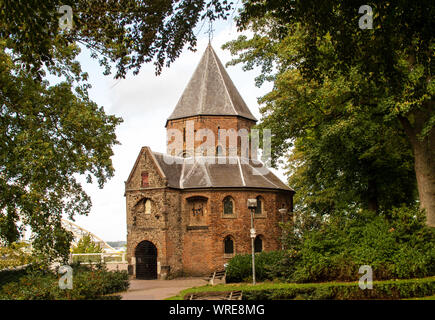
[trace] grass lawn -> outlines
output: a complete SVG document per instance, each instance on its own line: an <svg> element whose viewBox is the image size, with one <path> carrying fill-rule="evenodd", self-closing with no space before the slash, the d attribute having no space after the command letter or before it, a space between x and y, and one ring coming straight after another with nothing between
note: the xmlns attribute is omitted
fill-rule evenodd
<svg viewBox="0 0 435 320"><path fill-rule="evenodd" d="M213 286L208 285L186 289L182 291L177 295L169 298L166 300L183 300L183 297L187 294L206 292L231 291L235 291L240 290L246 293L260 292L265 290L274 291L297 290L304 291L312 289L315 290L325 290L340 287L358 287L358 282L337 282L315 283L293 283L271 282L262 282L255 285L247 283L221 284ZM435 283L435 276L426 278L418 279L388 280L384 281L374 281L373 284L375 289L378 284L378 286L393 285L391 286L400 285L404 285L408 284L413 285L423 282L427 282L427 281ZM434 295L426 297L414 297L410 299L421 299L432 300L435 296Z"/></svg>

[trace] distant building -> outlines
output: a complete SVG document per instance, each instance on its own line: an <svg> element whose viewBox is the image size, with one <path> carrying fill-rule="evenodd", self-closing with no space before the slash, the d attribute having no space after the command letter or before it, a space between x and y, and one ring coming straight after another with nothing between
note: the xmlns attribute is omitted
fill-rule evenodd
<svg viewBox="0 0 435 320"><path fill-rule="evenodd" d="M255 214L255 252L281 249L282 231L278 223L288 219L289 215L282 215L277 211L283 207L292 213L294 191L282 182L271 172L249 157L249 148L238 139L232 151L217 138L212 148L217 152L211 156L208 150L201 149L201 141L195 141L189 145L185 135L190 123L193 132L206 128L219 137L220 129L237 131L244 129L249 133L256 120L235 87L210 44L209 45L177 105L165 124L167 131L177 129L183 133L182 151L178 154L168 151L166 155L154 152L148 147L142 147L125 185L127 220L127 253L130 275L143 279L164 278L170 274L179 275L203 275L222 268L235 253L251 253L250 222L250 212L247 207L247 198L256 198L258 204ZM227 161L213 163L206 160L217 155ZM265 174L256 174L261 170L267 170Z"/></svg>

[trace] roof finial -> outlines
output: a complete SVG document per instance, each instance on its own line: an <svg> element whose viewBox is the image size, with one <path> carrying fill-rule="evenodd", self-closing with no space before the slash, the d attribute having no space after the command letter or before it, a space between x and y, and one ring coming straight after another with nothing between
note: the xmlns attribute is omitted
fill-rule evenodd
<svg viewBox="0 0 435 320"><path fill-rule="evenodd" d="M213 38L213 31L216 31L213 28L213 22L211 18L209 18L209 28L207 32L205 33L208 33L209 37L209 43L210 45Z"/></svg>

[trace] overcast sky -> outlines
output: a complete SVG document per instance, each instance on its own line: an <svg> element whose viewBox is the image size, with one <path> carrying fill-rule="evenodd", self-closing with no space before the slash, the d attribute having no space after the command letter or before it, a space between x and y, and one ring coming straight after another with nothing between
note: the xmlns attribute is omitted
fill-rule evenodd
<svg viewBox="0 0 435 320"><path fill-rule="evenodd" d="M88 216L76 216L75 220L77 224L107 241L126 240L126 207L124 193L124 183L127 179L142 146L149 146L153 151L166 152L165 141L166 137L165 122L173 110L208 44L207 25L198 34L198 44L196 53L186 49L170 68L166 68L160 76L155 76L154 66L151 64L143 65L139 74L135 76L131 74L121 80L116 80L111 76L103 76L103 70L98 64L97 60L91 59L88 52L84 50L79 58L83 69L89 73L92 88L90 92L90 98L99 105L104 106L106 113L122 117L124 121L117 129L117 139L121 144L114 147L113 163L115 170L115 176L101 190L95 185L83 184L86 191L91 197L93 205L91 212ZM271 90L271 84L266 84L259 88L255 87L254 79L260 71L244 72L239 65L226 69L240 93L256 118L260 120L259 107L256 99ZM238 35L233 21L225 21L214 25L215 32L212 41L212 45L223 64L232 59L230 53L220 48L225 42L235 39ZM282 171L273 171L285 182Z"/></svg>

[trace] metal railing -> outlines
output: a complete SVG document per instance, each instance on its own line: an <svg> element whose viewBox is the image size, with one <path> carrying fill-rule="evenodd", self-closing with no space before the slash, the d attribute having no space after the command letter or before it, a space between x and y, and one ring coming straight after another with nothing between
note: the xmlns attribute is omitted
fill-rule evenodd
<svg viewBox="0 0 435 320"><path fill-rule="evenodd" d="M127 263L126 256L126 252L121 252L117 253L86 253L70 254L70 263L79 262L82 264L95 264L102 263L111 264L109 263L120 264Z"/></svg>

